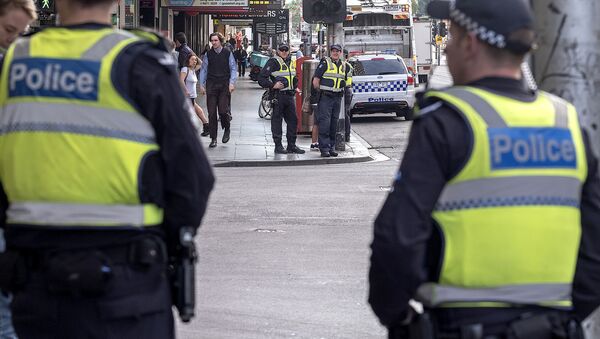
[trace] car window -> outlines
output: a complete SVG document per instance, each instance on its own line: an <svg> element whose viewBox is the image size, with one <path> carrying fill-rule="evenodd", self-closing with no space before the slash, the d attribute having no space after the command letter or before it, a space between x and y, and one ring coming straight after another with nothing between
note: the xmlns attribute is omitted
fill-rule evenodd
<svg viewBox="0 0 600 339"><path fill-rule="evenodd" d="M387 59L374 57L374 58L367 60L359 60L351 61L351 63L354 68L353 75L359 76L362 75L375 75L398 74L406 74L407 72L406 68L402 62L397 59Z"/></svg>

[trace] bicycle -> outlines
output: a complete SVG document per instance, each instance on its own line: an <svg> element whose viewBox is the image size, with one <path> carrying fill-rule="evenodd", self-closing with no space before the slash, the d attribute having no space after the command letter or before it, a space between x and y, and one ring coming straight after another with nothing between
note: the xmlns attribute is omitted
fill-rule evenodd
<svg viewBox="0 0 600 339"><path fill-rule="evenodd" d="M271 98L270 90L268 88L262 95L258 110L258 114L260 118L269 119L270 119L272 114L274 101L274 100L276 100Z"/></svg>

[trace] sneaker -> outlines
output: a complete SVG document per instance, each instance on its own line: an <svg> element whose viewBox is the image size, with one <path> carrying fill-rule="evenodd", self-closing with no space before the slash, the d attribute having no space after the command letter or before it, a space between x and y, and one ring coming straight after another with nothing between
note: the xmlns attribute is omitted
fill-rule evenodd
<svg viewBox="0 0 600 339"><path fill-rule="evenodd" d="M319 143L311 143L310 147L310 151L319 151L318 144Z"/></svg>
<svg viewBox="0 0 600 339"><path fill-rule="evenodd" d="M299 154L303 154L306 152L295 145L290 146L288 145L287 149L287 153L291 154L292 153Z"/></svg>
<svg viewBox="0 0 600 339"><path fill-rule="evenodd" d="M224 131L224 136L223 134L222 141L223 143L227 143L230 139L230 129L228 128L227 127Z"/></svg>
<svg viewBox="0 0 600 339"><path fill-rule="evenodd" d="M329 150L329 155L331 155L333 157L337 157L338 155L338 153L337 152L333 150Z"/></svg>
<svg viewBox="0 0 600 339"><path fill-rule="evenodd" d="M216 139L212 139L209 145L210 148L213 148L217 146L217 141Z"/></svg>

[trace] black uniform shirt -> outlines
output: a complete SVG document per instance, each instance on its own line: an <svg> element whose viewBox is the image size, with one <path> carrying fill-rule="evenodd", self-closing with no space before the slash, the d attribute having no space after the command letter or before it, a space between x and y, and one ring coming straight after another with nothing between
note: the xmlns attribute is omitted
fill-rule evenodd
<svg viewBox="0 0 600 339"><path fill-rule="evenodd" d="M112 78L117 90L128 99L151 124L155 131L157 142L160 148L159 152L146 158L141 171L139 186L142 203L155 203L164 208L164 221L166 228L159 229L150 227L151 231L163 235L165 231L177 232L177 228L183 226L199 226L207 205L209 195L214 183L214 179L211 166L198 140L197 135L191 123L187 103L179 82L175 62L165 49L153 47L148 43L129 45L116 59L112 72ZM9 228L6 233L8 245L14 247L38 248L76 246L89 246L111 244L117 240L126 240L128 235L135 236L140 232L132 231L64 231L60 232L43 230ZM4 227L6 210L8 203L3 190L0 190L0 224ZM71 29L102 29L110 26L98 24L83 24L67 27Z"/></svg>
<svg viewBox="0 0 600 339"><path fill-rule="evenodd" d="M269 59L265 65L261 70L258 76L258 82L260 86L264 88L268 88L272 89L276 81L273 81L271 75L272 73L280 70L280 65L278 60L274 57ZM298 80L293 71L292 74L293 76L294 74L292 87L293 89L297 88ZM291 60L290 56L289 58L283 59L286 65L290 68Z"/></svg>
<svg viewBox="0 0 600 339"><path fill-rule="evenodd" d="M412 126L407 149L392 188L375 222L369 278L370 283L369 302L384 326L393 327L405 318L408 307L408 300L414 297L417 287L425 281L437 281L441 255L441 239L431 217L436 202L446 183L462 169L468 159L470 147L473 141L472 133L461 115L443 103L439 108L415 120ZM591 151L588 136L584 132L584 140L587 158L588 176L583 186L581 207L582 237L574 285L573 300L578 317L584 317L600 304L600 223L600 180L598 172L598 162ZM504 78L485 78L468 85L488 90L523 101L533 101L535 96L518 81Z"/></svg>

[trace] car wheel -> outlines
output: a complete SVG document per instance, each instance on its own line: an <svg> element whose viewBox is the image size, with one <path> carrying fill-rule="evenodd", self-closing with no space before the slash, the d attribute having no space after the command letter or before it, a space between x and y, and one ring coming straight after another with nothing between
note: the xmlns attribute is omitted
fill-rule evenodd
<svg viewBox="0 0 600 339"><path fill-rule="evenodd" d="M404 109L402 110L396 111L396 116L399 117L404 117L406 121L414 120L414 113L412 109Z"/></svg>

